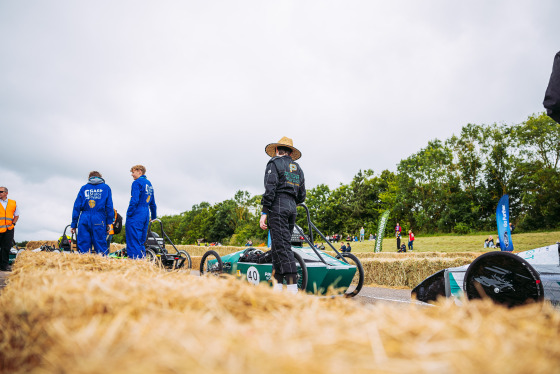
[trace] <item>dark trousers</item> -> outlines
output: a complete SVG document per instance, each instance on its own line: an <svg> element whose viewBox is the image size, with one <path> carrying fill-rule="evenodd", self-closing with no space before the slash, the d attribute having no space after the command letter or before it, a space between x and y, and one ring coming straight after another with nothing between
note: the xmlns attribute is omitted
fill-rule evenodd
<svg viewBox="0 0 560 374"><path fill-rule="evenodd" d="M281 195L269 211L267 219L271 235L271 252L274 270L280 275L297 273L296 261L293 253L291 249L291 236L295 225L296 215L296 205L293 198L285 197Z"/></svg>
<svg viewBox="0 0 560 374"><path fill-rule="evenodd" d="M14 229L12 229L0 234L0 268L7 268L9 265L9 254L12 247L14 236Z"/></svg>

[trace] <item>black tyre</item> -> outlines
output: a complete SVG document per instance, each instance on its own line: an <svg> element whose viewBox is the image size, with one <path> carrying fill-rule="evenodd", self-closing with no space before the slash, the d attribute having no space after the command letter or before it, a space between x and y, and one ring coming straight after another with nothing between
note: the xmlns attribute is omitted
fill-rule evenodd
<svg viewBox="0 0 560 374"><path fill-rule="evenodd" d="M469 300L480 299L487 297L496 303L504 305L510 308L530 302L541 302L544 297L544 292L539 273L525 260L518 256L507 252L490 252L482 255L473 261L466 271L464 281L464 289Z"/></svg>
<svg viewBox="0 0 560 374"><path fill-rule="evenodd" d="M297 252L293 252L295 258L297 263L299 266L297 274L297 281L298 289L305 292L307 286L308 280L308 272L307 267L302 257Z"/></svg>
<svg viewBox="0 0 560 374"><path fill-rule="evenodd" d="M152 249L148 248L147 247L145 257L146 261L150 262L157 266L158 267L162 267L162 265L161 258L158 256L156 254Z"/></svg>
<svg viewBox="0 0 560 374"><path fill-rule="evenodd" d="M192 269L192 261L190 255L184 250L180 250L177 252L181 258L182 264L181 268Z"/></svg>
<svg viewBox="0 0 560 374"><path fill-rule="evenodd" d="M365 278L363 266L357 257L351 253L345 252L340 254L344 257L350 265L354 265L357 268L351 283L344 295L344 296L349 298L358 295L362 288L364 283L364 278Z"/></svg>
<svg viewBox="0 0 560 374"><path fill-rule="evenodd" d="M213 250L208 250L203 256L201 260L200 267L200 275L204 275L208 274L215 275L220 275L223 271L223 265L222 260L220 256L217 252Z"/></svg>

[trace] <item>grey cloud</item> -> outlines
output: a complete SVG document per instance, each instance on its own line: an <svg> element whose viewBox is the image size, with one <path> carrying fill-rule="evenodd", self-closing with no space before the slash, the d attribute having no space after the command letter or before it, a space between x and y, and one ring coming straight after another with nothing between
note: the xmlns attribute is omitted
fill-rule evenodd
<svg viewBox="0 0 560 374"><path fill-rule="evenodd" d="M302 164L310 188L322 182L334 187L349 182L359 169L394 170L397 162L426 145L429 139L449 137L467 123L520 122L533 112L540 111L560 28L556 19L560 6L553 0L539 2L475 1L467 3L400 1L391 2L369 1L346 2L322 1L163 2L104 1L87 4L76 2L0 2L0 126L10 128L5 157L0 163L1 176L17 188L10 190L26 208L19 229L24 239L39 238L64 226L76 194L90 170L100 170L112 188L118 209L127 209L131 180L129 166L140 163L147 166L162 214L179 213L202 201L216 202L232 197L237 189L262 192L262 174L266 161L264 146L288 135L303 152ZM41 218L52 209L61 211L48 224ZM45 190L58 191L47 199L38 198Z"/></svg>

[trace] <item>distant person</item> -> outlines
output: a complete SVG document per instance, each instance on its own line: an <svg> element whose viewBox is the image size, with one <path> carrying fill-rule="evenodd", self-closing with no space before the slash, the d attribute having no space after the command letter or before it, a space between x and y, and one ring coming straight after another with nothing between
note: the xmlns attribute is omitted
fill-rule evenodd
<svg viewBox="0 0 560 374"><path fill-rule="evenodd" d="M408 232L409 236L408 245L408 250L411 251L413 250L413 243L415 239L414 232L413 234L412 230L409 230Z"/></svg>
<svg viewBox="0 0 560 374"><path fill-rule="evenodd" d="M0 187L0 271L11 271L11 268L9 264L9 256L14 238L15 225L19 218L19 210L15 200L7 199L8 191L7 187Z"/></svg>
<svg viewBox="0 0 560 374"><path fill-rule="evenodd" d="M488 239L488 247L491 248L495 248L494 240L492 235L490 235Z"/></svg>
<svg viewBox="0 0 560 374"><path fill-rule="evenodd" d="M101 174L97 171L91 171L88 177L88 183L82 186L77 196L73 207L71 227L71 232L75 234L77 228L77 248L80 253L86 253L91 252L92 246L97 254L108 255L107 235L111 229L111 225L114 221L114 212L111 189L105 182Z"/></svg>
<svg viewBox="0 0 560 374"><path fill-rule="evenodd" d="M362 226L360 230L360 242L362 242L366 239L364 239L365 235L365 230L363 226Z"/></svg>
<svg viewBox="0 0 560 374"><path fill-rule="evenodd" d="M488 248L489 246L489 239L487 238L485 238L484 244L484 248Z"/></svg>
<svg viewBox="0 0 560 374"><path fill-rule="evenodd" d="M248 246L249 247L253 245L253 244L252 240L248 240L245 245L246 246Z"/></svg>
<svg viewBox="0 0 560 374"><path fill-rule="evenodd" d="M350 243L347 243L346 248L346 252L351 252L351 247Z"/></svg>
<svg viewBox="0 0 560 374"><path fill-rule="evenodd" d="M511 221L509 224L510 232L512 233L514 231L515 227L516 226L512 225Z"/></svg>
<svg viewBox="0 0 560 374"><path fill-rule="evenodd" d="M369 238L370 241L374 240L374 235L370 233Z"/></svg>
<svg viewBox="0 0 560 374"><path fill-rule="evenodd" d="M344 243L342 243L340 249L341 252L346 252L346 247Z"/></svg>
<svg viewBox="0 0 560 374"><path fill-rule="evenodd" d="M560 124L560 51L555 55L554 59L552 71L547 89L546 88L545 97L543 103L544 106L547 110L547 115L553 119Z"/></svg>
<svg viewBox="0 0 560 374"><path fill-rule="evenodd" d="M110 252L110 245L115 234L119 234L121 232L122 228L122 217L118 214L116 209L114 209L114 219L113 223L109 227L109 231L107 237L107 244L109 252Z"/></svg>
<svg viewBox="0 0 560 374"><path fill-rule="evenodd" d="M150 213L152 221L157 218L157 208L155 200L154 191L151 183L146 176L146 168L142 165L135 165L130 170L133 181L131 188L131 197L127 211L126 226L126 237L127 251L129 258L136 259L145 258L145 249L144 244L146 240L148 228L150 221Z"/></svg>
<svg viewBox="0 0 560 374"><path fill-rule="evenodd" d="M397 221L395 228L395 235L398 237L401 233L402 229L398 222Z"/></svg>
<svg viewBox="0 0 560 374"><path fill-rule="evenodd" d="M397 251L399 251L401 247L401 234L399 233L397 233L396 241L397 247Z"/></svg>

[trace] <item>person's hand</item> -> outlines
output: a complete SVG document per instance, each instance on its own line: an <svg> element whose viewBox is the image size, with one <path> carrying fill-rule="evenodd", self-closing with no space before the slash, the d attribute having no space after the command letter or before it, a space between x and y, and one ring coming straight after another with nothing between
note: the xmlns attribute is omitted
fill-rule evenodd
<svg viewBox="0 0 560 374"><path fill-rule="evenodd" d="M76 233L76 228L71 228L71 233L74 234Z"/></svg>
<svg viewBox="0 0 560 374"><path fill-rule="evenodd" d="M266 218L267 220L267 216L268 215L264 214L262 215L261 216L260 221L260 225L261 229L265 230L267 229Z"/></svg>

